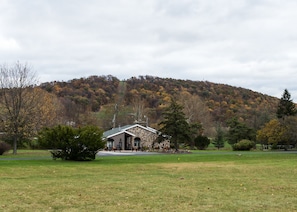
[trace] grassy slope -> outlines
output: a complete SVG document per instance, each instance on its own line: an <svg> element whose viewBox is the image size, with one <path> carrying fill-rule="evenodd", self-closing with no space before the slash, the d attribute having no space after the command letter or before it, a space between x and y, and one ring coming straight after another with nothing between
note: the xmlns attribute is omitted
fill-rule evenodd
<svg viewBox="0 0 297 212"><path fill-rule="evenodd" d="M296 170L297 154L250 152L239 156L234 152L220 152L212 151L183 155L162 155L144 156L100 157L92 162L78 162L54 161L46 157L47 152L41 153L41 157L24 153L20 160L14 160L11 156L0 156L1 177L2 181L0 185L1 192L0 205L0 210L9 211L297 211L295 192L297 188ZM6 157L6 161L1 159Z"/></svg>

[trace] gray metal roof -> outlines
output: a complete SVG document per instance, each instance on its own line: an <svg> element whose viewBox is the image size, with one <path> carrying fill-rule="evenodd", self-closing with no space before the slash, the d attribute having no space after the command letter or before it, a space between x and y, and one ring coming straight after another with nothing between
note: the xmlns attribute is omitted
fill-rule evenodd
<svg viewBox="0 0 297 212"><path fill-rule="evenodd" d="M110 130L106 131L103 133L103 137L106 138L112 135L117 134L120 132L125 131L125 129L126 129L132 126L133 125L127 125L125 126L114 128Z"/></svg>

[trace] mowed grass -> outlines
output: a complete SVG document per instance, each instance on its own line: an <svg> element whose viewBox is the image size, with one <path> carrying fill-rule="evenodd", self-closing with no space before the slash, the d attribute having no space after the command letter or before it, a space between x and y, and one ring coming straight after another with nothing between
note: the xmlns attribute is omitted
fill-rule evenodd
<svg viewBox="0 0 297 212"><path fill-rule="evenodd" d="M93 162L84 162L54 161L49 156L49 152L42 152L36 153L21 152L17 158L10 155L0 156L0 211L297 211L297 154L293 153L247 152L242 153L213 151L207 152L198 152L191 154L180 154L140 156L115 156L99 157Z"/></svg>

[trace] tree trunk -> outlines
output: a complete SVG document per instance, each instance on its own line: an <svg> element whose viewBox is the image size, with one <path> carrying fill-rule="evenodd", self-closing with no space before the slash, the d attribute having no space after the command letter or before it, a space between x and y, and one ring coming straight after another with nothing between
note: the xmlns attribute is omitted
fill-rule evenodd
<svg viewBox="0 0 297 212"><path fill-rule="evenodd" d="M174 144L176 152L178 152L179 147L177 139L175 139L174 142Z"/></svg>
<svg viewBox="0 0 297 212"><path fill-rule="evenodd" d="M13 154L16 155L17 153L17 136L14 136L13 143Z"/></svg>

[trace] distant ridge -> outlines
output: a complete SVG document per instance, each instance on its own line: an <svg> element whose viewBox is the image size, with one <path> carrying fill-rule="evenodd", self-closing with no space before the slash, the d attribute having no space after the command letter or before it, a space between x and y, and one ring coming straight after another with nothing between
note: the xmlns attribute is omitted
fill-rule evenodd
<svg viewBox="0 0 297 212"><path fill-rule="evenodd" d="M250 90L245 88L205 81L196 81L167 78L163 78L151 76L140 76L121 81L117 78L108 74L107 76L93 76L60 82L58 81L41 83L40 87L45 90L56 95L58 97L70 100L77 105L84 105L85 110L101 113L105 109L105 117L109 112L108 108L112 107L112 112L115 104L120 104L119 113L128 113L133 112L133 105L136 99L141 101L149 118L151 124L156 125L160 118L161 113L165 105L169 102L171 97L177 97L184 94L188 94L191 96L198 96L204 104L211 116L213 123L219 122L224 124L233 117L236 117L250 125L257 128L266 121L274 117L279 100L278 98ZM120 114L117 121L123 124L130 124L125 122L132 121L128 118L122 118L126 121L121 121Z"/></svg>

